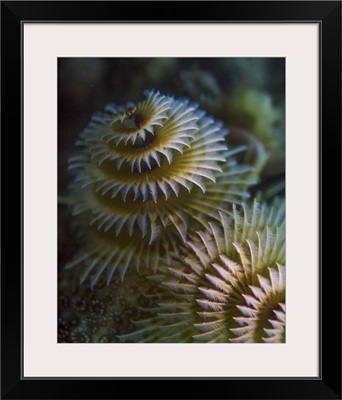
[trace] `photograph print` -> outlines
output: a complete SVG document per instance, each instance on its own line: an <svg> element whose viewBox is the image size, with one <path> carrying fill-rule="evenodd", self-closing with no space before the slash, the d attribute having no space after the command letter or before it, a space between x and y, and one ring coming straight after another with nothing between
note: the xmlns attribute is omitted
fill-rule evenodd
<svg viewBox="0 0 342 400"><path fill-rule="evenodd" d="M285 58L58 58L58 343L222 343L226 344L245 343L273 344L286 342L285 143Z"/></svg>

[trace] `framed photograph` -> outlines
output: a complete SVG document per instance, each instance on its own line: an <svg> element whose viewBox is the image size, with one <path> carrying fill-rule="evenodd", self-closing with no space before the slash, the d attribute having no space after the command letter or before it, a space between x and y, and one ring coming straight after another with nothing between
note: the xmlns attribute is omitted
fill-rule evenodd
<svg viewBox="0 0 342 400"><path fill-rule="evenodd" d="M1 3L2 45L2 121L3 177L9 175L1 196L11 216L2 236L12 242L3 245L2 280L2 362L1 395L3 399L83 398L132 398L341 399L341 261L334 249L340 249L339 233L331 232L340 210L341 110L341 7L340 1L270 2L90 2L27 2L5 1ZM20 215L20 248L13 252L13 215ZM151 381L170 381L165 394L152 391ZM20 182L20 208L13 210L14 182ZM325 202L323 223L323 171L330 172L324 186ZM184 380L194 381L185 389L173 384ZM20 165L18 177L14 180L13 165ZM20 153L20 157L8 156L6 149ZM129 380L139 380L139 386L130 385Z"/></svg>

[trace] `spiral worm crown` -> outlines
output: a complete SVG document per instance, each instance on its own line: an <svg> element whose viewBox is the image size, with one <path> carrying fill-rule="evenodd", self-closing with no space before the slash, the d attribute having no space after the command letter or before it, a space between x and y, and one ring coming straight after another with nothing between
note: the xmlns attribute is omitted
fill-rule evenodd
<svg viewBox="0 0 342 400"><path fill-rule="evenodd" d="M221 224L210 223L208 231L200 231L188 242L183 254L183 259L179 257L169 268L161 268L161 275L153 278L164 284L164 289L160 288L159 292L152 296L157 304L155 308L149 310L154 316L146 320L136 322L137 330L120 338L124 341L164 342L285 342L285 233L284 202L279 201L271 208L254 202L253 206L243 205L240 213L234 205L232 217L221 213Z"/></svg>
<svg viewBox="0 0 342 400"><path fill-rule="evenodd" d="M161 254L167 258L169 251L177 249L177 239L186 240L189 222L206 227L209 218L217 219L216 210L225 202L239 202L248 195L247 189L253 182L250 176L252 167L237 165L234 157L242 148L228 151L224 142L227 134L220 123L215 121L187 100L163 95L155 91L145 91L145 100L123 106L108 105L103 113L96 113L76 144L81 147L80 152L70 159L69 167L75 175L70 198L73 211L85 248L82 254L70 263L69 267L84 261L88 264L82 277L83 281L93 270L92 285L105 270L108 282L117 268L123 277L129 265L133 264L138 268L142 265L156 267Z"/></svg>

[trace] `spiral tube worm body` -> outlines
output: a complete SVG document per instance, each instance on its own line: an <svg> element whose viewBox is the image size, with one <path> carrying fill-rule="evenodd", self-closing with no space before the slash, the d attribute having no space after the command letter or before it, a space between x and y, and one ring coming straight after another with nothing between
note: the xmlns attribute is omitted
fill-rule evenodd
<svg viewBox="0 0 342 400"><path fill-rule="evenodd" d="M264 204L260 206L256 201L250 206L244 204L239 212L235 205L231 216L220 212L221 223L209 223L209 228L205 231L199 231L187 243L183 250L183 256L173 261L170 267L160 268L160 275L153 278L163 283L158 293L152 296L156 302L156 307L150 310L152 317L136 323L137 331L121 337L122 341L164 342L285 342L285 222L284 201L278 201L270 208Z"/></svg>
<svg viewBox="0 0 342 400"><path fill-rule="evenodd" d="M130 266L156 268L161 257L170 262L170 255L186 240L189 226L206 228L209 219L217 219L217 211L226 203L239 202L248 195L247 190L252 183L251 166L237 165L234 155L244 149L227 150L225 143L226 132L220 124L186 99L179 99L153 91L147 91L145 100L123 106L108 105L103 113L96 113L76 143L80 148L78 154L71 158L69 167L75 177L71 188L70 199L76 229L81 239L82 249L68 267L82 262L86 265L80 281L92 274L91 285L95 284L99 277L106 271L108 283L117 269L122 277Z"/></svg>

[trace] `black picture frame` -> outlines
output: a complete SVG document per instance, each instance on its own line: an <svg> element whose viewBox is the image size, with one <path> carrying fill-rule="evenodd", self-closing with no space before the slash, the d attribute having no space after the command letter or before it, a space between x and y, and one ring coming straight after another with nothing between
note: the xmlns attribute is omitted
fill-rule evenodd
<svg viewBox="0 0 342 400"><path fill-rule="evenodd" d="M184 7L185 2L175 2L37 1L2 1L1 5L2 99L1 145L2 153L1 195L2 206L1 305L1 399L99 399L120 398L159 399L164 398L233 399L341 399L341 279L340 230L335 231L334 227L340 227L341 141L341 1L250 1L190 2L190 7ZM319 156L320 194L320 369L318 378L269 378L185 378L90 378L38 378L28 379L22 377L22 322L21 318L22 296L21 268L23 260L22 224L23 208L22 163L23 159L22 138L22 97L21 56L22 46L21 27L24 22L86 22L111 20L110 15L117 22L232 22L318 22L320 26L320 64L321 71L320 92L320 152ZM153 386L153 380L163 380L162 390ZM139 381L136 385L130 384L130 380ZM229 21L222 18L229 14ZM193 380L190 384L181 380Z"/></svg>

